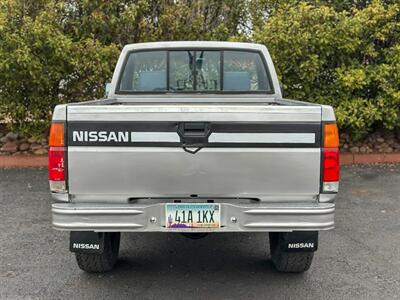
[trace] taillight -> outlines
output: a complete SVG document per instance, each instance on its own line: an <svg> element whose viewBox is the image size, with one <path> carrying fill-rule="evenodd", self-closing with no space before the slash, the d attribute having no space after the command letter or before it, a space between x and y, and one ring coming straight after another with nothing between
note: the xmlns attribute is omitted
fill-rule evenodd
<svg viewBox="0 0 400 300"><path fill-rule="evenodd" d="M65 151L64 147L50 147L49 151L48 160L48 164L49 180L58 181L64 181L65 179Z"/></svg>
<svg viewBox="0 0 400 300"><path fill-rule="evenodd" d="M64 137L64 123L52 123L51 126L50 131L49 142L49 146L57 147L61 147L65 146Z"/></svg>
<svg viewBox="0 0 400 300"><path fill-rule="evenodd" d="M64 139L64 123L53 123L50 130L49 145L50 146L48 156L48 177L50 185L50 190L53 192L66 192L66 149Z"/></svg>
<svg viewBox="0 0 400 300"><path fill-rule="evenodd" d="M333 123L331 124L324 124L324 136L322 154L323 152L323 164L322 162L323 171L322 178L323 184L322 188L323 192L338 192L339 184L340 171L339 156L339 139L337 125Z"/></svg>
<svg viewBox="0 0 400 300"><path fill-rule="evenodd" d="M331 123L329 124L325 124L324 127L324 147L327 148L338 148L339 146L339 138L337 125L335 123Z"/></svg>
<svg viewBox="0 0 400 300"><path fill-rule="evenodd" d="M336 148L325 148L323 151L323 157L324 155L323 164L324 171L323 174L323 182L335 182L339 181L339 150Z"/></svg>

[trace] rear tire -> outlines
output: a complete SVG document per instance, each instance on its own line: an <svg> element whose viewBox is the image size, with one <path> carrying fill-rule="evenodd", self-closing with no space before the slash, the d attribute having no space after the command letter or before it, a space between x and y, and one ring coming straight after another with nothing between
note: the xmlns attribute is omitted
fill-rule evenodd
<svg viewBox="0 0 400 300"><path fill-rule="evenodd" d="M104 249L103 253L99 254L75 253L77 263L79 268L87 272L94 273L111 271L115 265L118 259L119 248L120 242L120 233L118 232L112 233L105 233L104 242Z"/></svg>
<svg viewBox="0 0 400 300"><path fill-rule="evenodd" d="M286 252L282 250L281 245L282 241L281 237L281 233L269 233L270 245L270 250L272 262L275 267L279 272L292 273L301 273L307 271L310 267L314 256L314 252Z"/></svg>

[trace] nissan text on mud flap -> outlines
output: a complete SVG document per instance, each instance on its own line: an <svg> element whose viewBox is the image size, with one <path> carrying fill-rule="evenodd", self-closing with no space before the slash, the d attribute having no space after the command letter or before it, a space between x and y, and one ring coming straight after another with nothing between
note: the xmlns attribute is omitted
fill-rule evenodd
<svg viewBox="0 0 400 300"><path fill-rule="evenodd" d="M181 233L196 239L215 232L269 232L271 259L277 270L285 272L302 272L308 269L318 245L318 232L334 228L334 200L338 192L339 172L338 133L333 109L329 106L284 99L271 58L265 46L256 44L221 42L161 42L126 45L120 55L106 99L60 105L55 108L50 133L49 172L50 190L55 202L52 206L52 222L55 229L70 231L70 250L74 252L80 268L91 273L111 270L118 259L120 232L154 232Z"/></svg>

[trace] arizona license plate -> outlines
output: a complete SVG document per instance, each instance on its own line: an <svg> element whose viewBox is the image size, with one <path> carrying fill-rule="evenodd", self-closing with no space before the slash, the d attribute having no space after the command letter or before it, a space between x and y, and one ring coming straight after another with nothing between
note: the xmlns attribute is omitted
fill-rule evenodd
<svg viewBox="0 0 400 300"><path fill-rule="evenodd" d="M178 228L182 229L189 228L220 228L220 204L196 203L170 203L165 205L166 217L166 228Z"/></svg>

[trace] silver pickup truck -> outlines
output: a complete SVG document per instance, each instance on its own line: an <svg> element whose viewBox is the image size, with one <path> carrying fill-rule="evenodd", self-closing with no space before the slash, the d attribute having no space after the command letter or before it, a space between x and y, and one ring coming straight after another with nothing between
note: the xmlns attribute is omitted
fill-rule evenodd
<svg viewBox="0 0 400 300"><path fill-rule="evenodd" d="M102 272L111 270L117 261L121 232L155 232L180 233L191 238L200 238L210 233L231 232L269 232L271 261L278 270L284 272L303 272L309 268L318 245L318 231L334 229L335 198L338 192L339 171L338 134L333 108L329 106L283 99L275 69L266 47L258 44L222 42L160 42L127 45L123 49L116 66L106 99L59 105L55 108L50 132L49 171L50 190L54 201L52 205L52 222L55 229L70 231L70 250L75 253L79 268L89 272Z"/></svg>

